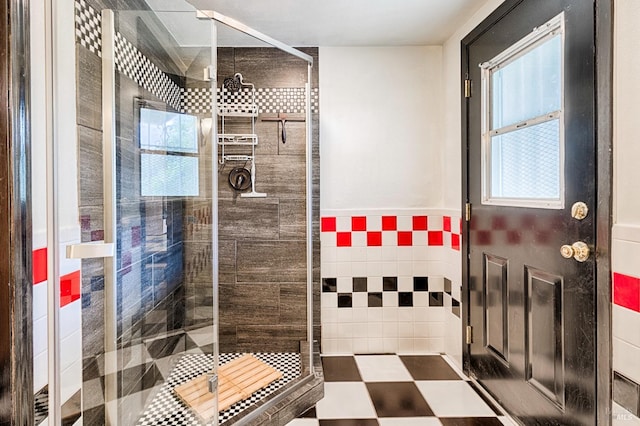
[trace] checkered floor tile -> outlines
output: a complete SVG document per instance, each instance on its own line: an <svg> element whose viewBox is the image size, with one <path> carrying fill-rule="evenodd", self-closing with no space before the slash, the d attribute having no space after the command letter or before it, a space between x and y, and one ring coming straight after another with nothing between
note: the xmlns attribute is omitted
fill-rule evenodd
<svg viewBox="0 0 640 426"><path fill-rule="evenodd" d="M156 395L148 406L138 423L139 426L154 425L202 425L196 415L183 404L173 392L173 388L211 370L213 359L211 355L203 354L187 354L182 357ZM238 402L220 414L219 420L221 424L282 387L299 376L301 372L300 365L300 355L295 353L254 353L256 357L283 373L283 378L272 383L268 387L256 392L248 399ZM243 354L220 354L220 363L224 364L242 355Z"/></svg>
<svg viewBox="0 0 640 426"><path fill-rule="evenodd" d="M291 422L289 426L367 426L371 425L416 426L492 426L515 425L500 410L478 393L473 384L444 358L439 355L416 356L378 355L357 356L326 356L322 358L325 381L325 396L314 408Z"/></svg>

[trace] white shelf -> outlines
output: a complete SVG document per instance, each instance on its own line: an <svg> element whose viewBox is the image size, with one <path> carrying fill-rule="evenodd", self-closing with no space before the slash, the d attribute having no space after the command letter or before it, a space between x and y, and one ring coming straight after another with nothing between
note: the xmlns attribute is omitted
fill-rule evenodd
<svg viewBox="0 0 640 426"><path fill-rule="evenodd" d="M256 134L218 134L218 145L235 146L242 146L246 145L249 146L258 144L258 138Z"/></svg>
<svg viewBox="0 0 640 426"><path fill-rule="evenodd" d="M224 155L223 158L226 161L253 161L254 157L250 155Z"/></svg>
<svg viewBox="0 0 640 426"><path fill-rule="evenodd" d="M240 117L253 118L258 117L258 109L257 105L245 104L223 104L219 106L218 113L219 116L230 117Z"/></svg>

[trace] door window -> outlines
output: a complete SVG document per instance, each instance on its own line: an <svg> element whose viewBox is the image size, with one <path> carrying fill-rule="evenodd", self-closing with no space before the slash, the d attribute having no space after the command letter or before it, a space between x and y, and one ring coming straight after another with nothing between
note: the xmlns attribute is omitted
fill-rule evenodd
<svg viewBox="0 0 640 426"><path fill-rule="evenodd" d="M564 207L563 188L564 184L563 85L563 68L564 16L560 14L491 60L479 65L482 69L482 154L483 204L560 209Z"/></svg>

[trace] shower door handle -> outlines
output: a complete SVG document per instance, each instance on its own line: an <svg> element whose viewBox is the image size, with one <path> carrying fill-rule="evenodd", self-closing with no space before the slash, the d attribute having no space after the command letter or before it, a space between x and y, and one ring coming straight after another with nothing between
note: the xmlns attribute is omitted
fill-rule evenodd
<svg viewBox="0 0 640 426"><path fill-rule="evenodd" d="M69 259L80 259L99 258L114 257L114 243L106 243L103 241L97 241L86 243L66 245L66 257Z"/></svg>

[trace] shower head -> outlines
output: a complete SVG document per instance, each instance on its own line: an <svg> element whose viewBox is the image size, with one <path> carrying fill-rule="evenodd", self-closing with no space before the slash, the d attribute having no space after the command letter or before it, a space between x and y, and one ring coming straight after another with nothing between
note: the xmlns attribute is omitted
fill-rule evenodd
<svg viewBox="0 0 640 426"><path fill-rule="evenodd" d="M233 77L228 77L223 80L223 85L226 90L232 92L237 92L241 89L242 83L242 77L240 73L236 73Z"/></svg>

